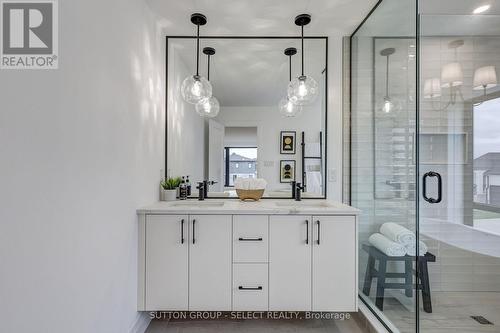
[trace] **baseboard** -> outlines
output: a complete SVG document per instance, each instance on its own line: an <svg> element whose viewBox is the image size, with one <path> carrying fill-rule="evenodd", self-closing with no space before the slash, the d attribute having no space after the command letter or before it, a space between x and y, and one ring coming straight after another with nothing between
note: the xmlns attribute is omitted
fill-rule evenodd
<svg viewBox="0 0 500 333"><path fill-rule="evenodd" d="M151 319L149 313L150 312L138 312L138 314L134 324L132 326L129 331L129 333L144 333L149 325L150 321L151 323Z"/></svg>

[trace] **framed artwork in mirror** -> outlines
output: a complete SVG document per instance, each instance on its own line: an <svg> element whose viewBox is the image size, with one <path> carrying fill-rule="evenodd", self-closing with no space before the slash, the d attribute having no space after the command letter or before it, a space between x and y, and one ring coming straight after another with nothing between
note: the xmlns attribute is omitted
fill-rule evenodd
<svg viewBox="0 0 500 333"><path fill-rule="evenodd" d="M281 131L280 134L280 154L295 154L296 152L296 132L294 131Z"/></svg>
<svg viewBox="0 0 500 333"><path fill-rule="evenodd" d="M280 183L289 183L293 181L295 181L296 173L296 161L294 160L281 160L280 163Z"/></svg>

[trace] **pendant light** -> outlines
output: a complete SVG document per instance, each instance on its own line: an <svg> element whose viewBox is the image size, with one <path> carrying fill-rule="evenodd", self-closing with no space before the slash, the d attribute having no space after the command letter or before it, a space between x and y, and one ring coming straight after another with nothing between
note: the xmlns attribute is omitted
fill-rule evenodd
<svg viewBox="0 0 500 333"><path fill-rule="evenodd" d="M392 100L389 94L389 56L395 53L395 48L386 48L384 49L380 51L380 55L386 57L386 66L385 95L383 98L382 104L380 108L383 112L388 113L392 112L393 111L397 108L397 106L396 102Z"/></svg>
<svg viewBox="0 0 500 333"><path fill-rule="evenodd" d="M458 48L464 45L464 40L456 40L449 43L448 48L454 50L454 62L449 63L443 66L441 73L441 84L442 88L448 88L452 89L456 87L459 87L463 85L463 73L461 64L458 61Z"/></svg>
<svg viewBox="0 0 500 333"><path fill-rule="evenodd" d="M302 105L297 105L292 102L287 95L280 100L279 105L279 110L280 114L286 117L292 117L296 116L300 114L302 110ZM289 82L293 81L292 80L291 74L292 72L292 65L291 61L291 57L297 53L297 48L287 48L284 52L285 55L289 57Z"/></svg>
<svg viewBox="0 0 500 333"><path fill-rule="evenodd" d="M290 82L288 86L288 96L292 103L299 105L305 105L313 103L319 93L318 85L316 81L311 77L304 74L304 26L310 23L311 20L311 16L307 14L300 14L295 19L295 24L301 27L301 53L302 57L301 62L301 75Z"/></svg>
<svg viewBox="0 0 500 333"><path fill-rule="evenodd" d="M195 108L197 113L201 116L209 118L212 118L217 116L220 110L220 105L217 99L213 96L205 98L196 104ZM210 81L210 57L215 54L215 49L211 47L204 47L203 52L207 57L207 80Z"/></svg>
<svg viewBox="0 0 500 333"><path fill-rule="evenodd" d="M197 26L196 49L196 74L186 77L183 82L181 88L181 92L184 100L189 103L193 104L197 104L201 100L205 98L210 98L212 95L212 89L211 85L208 80L203 77L199 75L199 37L200 25L204 25L208 22L205 16L199 13L191 14L191 22Z"/></svg>

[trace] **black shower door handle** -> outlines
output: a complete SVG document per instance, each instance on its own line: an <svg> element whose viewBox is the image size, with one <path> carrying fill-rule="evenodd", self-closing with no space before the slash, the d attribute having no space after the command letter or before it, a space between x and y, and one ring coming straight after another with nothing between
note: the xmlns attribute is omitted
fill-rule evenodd
<svg viewBox="0 0 500 333"><path fill-rule="evenodd" d="M424 200L428 202L433 204L441 202L442 198L442 178L440 174L431 170L423 175L422 185L423 187L423 194ZM427 194L427 178L429 177L436 177L438 182L438 197L436 198L428 197Z"/></svg>

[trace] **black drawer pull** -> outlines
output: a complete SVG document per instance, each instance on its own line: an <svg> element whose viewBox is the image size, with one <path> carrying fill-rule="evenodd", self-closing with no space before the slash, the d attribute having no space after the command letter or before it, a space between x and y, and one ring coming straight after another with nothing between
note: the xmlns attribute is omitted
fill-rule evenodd
<svg viewBox="0 0 500 333"><path fill-rule="evenodd" d="M309 244L309 222L308 220L304 221L306 222L306 244Z"/></svg>
<svg viewBox="0 0 500 333"><path fill-rule="evenodd" d="M260 238L244 238L240 237L239 240L240 241L263 241L263 238L259 237Z"/></svg>
<svg viewBox="0 0 500 333"><path fill-rule="evenodd" d="M184 221L186 220L182 219L181 220L181 244L184 244Z"/></svg>
<svg viewBox="0 0 500 333"><path fill-rule="evenodd" d="M318 236L317 243L319 246L320 242L320 221L318 220L316 221L317 225L317 238Z"/></svg>
<svg viewBox="0 0 500 333"><path fill-rule="evenodd" d="M238 289L241 290L262 290L263 288L262 286L254 287L247 287L239 286Z"/></svg>
<svg viewBox="0 0 500 333"><path fill-rule="evenodd" d="M196 220L194 219L193 218L192 225L192 243L195 244L195 224Z"/></svg>

